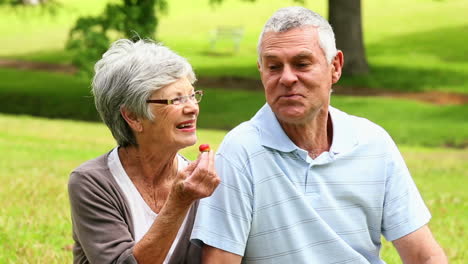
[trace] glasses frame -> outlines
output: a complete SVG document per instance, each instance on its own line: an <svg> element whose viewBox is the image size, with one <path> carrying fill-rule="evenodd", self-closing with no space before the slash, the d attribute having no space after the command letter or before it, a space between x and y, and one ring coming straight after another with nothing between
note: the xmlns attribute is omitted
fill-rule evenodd
<svg viewBox="0 0 468 264"><path fill-rule="evenodd" d="M188 100L192 100L192 101L197 103L197 104L201 101L204 94L203 90L195 90L193 94L184 96L179 96L175 98L171 99L150 99L146 100L146 103L165 104L168 105L178 105L185 104ZM199 95L199 100L197 100L197 95Z"/></svg>

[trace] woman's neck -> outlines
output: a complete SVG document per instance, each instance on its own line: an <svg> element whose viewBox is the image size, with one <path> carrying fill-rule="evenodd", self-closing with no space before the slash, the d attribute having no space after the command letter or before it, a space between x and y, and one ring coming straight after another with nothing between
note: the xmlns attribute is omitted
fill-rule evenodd
<svg viewBox="0 0 468 264"><path fill-rule="evenodd" d="M159 213L164 205L171 190L172 185L178 174L178 166L177 153L157 152L149 152L137 147L120 147L118 151L121 162L124 169L146 203L155 213Z"/></svg>
<svg viewBox="0 0 468 264"><path fill-rule="evenodd" d="M176 176L178 169L177 152L157 151L150 151L142 147L128 146L128 147L119 147L119 156L123 166L130 178L141 178L138 180L143 180L149 184L156 186L163 184L168 181L172 182L172 179Z"/></svg>

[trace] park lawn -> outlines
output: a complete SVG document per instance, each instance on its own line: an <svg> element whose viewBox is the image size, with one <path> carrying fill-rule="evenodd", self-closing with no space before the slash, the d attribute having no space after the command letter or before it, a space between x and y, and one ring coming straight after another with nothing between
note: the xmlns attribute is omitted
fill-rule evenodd
<svg viewBox="0 0 468 264"><path fill-rule="evenodd" d="M468 13L466 0L435 1L429 0L396 0L392 1L363 1L363 25L367 56L371 67L371 74L366 76L350 77L343 77L341 85L409 91L424 91L433 90L451 92L468 93L468 49L463 37L468 31L468 18L459 14ZM189 59L199 76L235 76L258 79L256 67L256 46L258 35L267 18L279 7L298 4L290 0L258 0L254 3L238 0L227 0L220 6L210 6L208 1L170 0L168 13L161 16L157 36L159 40ZM22 11L15 14L6 8L0 8L0 23L10 26L0 28L0 39L3 43L0 56L59 63L69 63L71 57L69 53L63 50L68 31L78 16L99 14L108 1L70 0L63 3L64 7L53 17L40 17L37 11ZM239 53L233 53L233 44L229 41L223 41L214 50L210 50L210 34L217 26L235 26L244 28L244 35ZM327 1L309 1L304 5L326 16Z"/></svg>
<svg viewBox="0 0 468 264"><path fill-rule="evenodd" d="M0 179L4 184L0 185L0 245L0 263L71 263L71 252L65 248L72 244L71 227L67 190L67 182L70 171L83 162L106 152L113 148L115 143L106 127L103 124L64 120L51 120L26 116L15 116L0 114ZM430 226L434 234L445 250L452 264L462 264L467 257L468 247L463 238L468 227L468 195L463 188L468 182L468 150L402 146L401 150L417 184L433 216ZM199 143L210 143L216 150L226 131L221 130L199 129ZM388 242L384 242L383 257L389 264L400 262L394 249L390 247ZM195 145L181 152L192 160L198 153Z"/></svg>

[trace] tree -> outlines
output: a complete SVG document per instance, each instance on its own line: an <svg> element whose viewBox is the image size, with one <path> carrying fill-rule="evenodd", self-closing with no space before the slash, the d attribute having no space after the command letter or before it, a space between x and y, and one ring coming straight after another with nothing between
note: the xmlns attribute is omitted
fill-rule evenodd
<svg viewBox="0 0 468 264"><path fill-rule="evenodd" d="M93 70L92 66L101 56L107 49L112 37L123 37L131 39L137 37L154 39L156 28L158 23L156 11L164 11L168 8L166 0L122 0L122 3L107 4L107 5L102 15L94 17L91 16L79 18L70 32L66 47L73 53L72 63L78 67L84 74L91 74Z"/></svg>
<svg viewBox="0 0 468 264"><path fill-rule="evenodd" d="M369 72L369 68L366 59L363 41L361 6L361 0L329 0L329 21L333 28L335 33L336 43L338 49L342 50L345 55L343 73L349 75L365 74Z"/></svg>

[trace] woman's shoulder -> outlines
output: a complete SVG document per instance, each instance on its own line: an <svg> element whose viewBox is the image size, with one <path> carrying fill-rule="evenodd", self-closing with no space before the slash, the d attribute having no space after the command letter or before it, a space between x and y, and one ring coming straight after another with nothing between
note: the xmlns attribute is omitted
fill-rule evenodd
<svg viewBox="0 0 468 264"><path fill-rule="evenodd" d="M92 183L97 184L104 182L108 182L111 175L108 165L108 158L110 151L100 156L85 162L80 165L71 172L69 180L69 185L79 185Z"/></svg>
<svg viewBox="0 0 468 264"><path fill-rule="evenodd" d="M124 195L113 176L107 162L110 152L93 159L85 162L72 171L68 183L68 191L70 200L72 207L77 206L81 208L87 205L91 208L98 208L103 204L112 204L120 210L124 210L126 202Z"/></svg>

